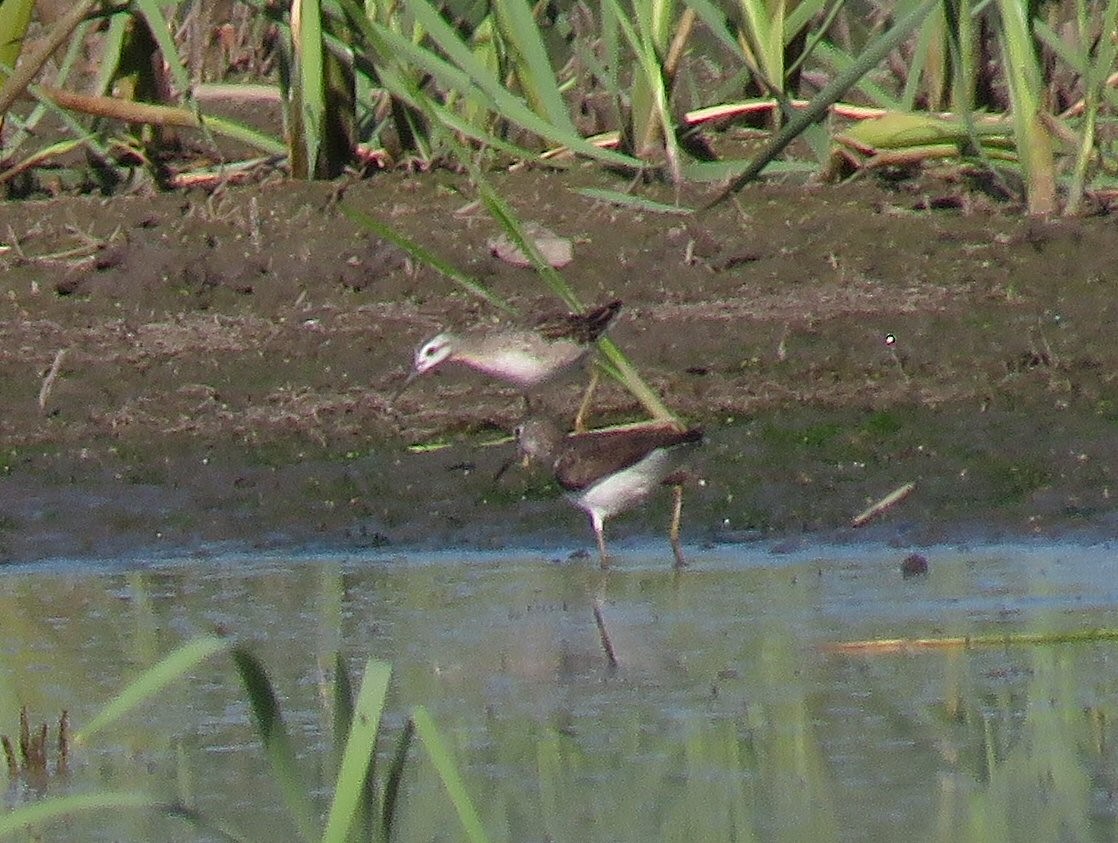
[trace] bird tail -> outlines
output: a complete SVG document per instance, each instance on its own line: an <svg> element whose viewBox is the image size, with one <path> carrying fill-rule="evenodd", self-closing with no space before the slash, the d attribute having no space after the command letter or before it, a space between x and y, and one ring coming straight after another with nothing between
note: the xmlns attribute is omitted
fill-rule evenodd
<svg viewBox="0 0 1118 843"><path fill-rule="evenodd" d="M615 300L606 304L587 311L578 318L586 338L586 342L596 341L605 331L621 309L622 305L622 300Z"/></svg>

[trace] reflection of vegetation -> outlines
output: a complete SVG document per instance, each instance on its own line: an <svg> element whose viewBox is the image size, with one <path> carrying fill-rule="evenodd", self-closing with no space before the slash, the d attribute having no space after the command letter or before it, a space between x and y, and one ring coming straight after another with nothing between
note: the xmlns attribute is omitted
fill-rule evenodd
<svg viewBox="0 0 1118 843"><path fill-rule="evenodd" d="M51 634L53 619L80 605L68 633L99 640L110 663L153 664L78 734L70 782L79 787L113 764L131 783L165 767L172 796L111 791L27 801L0 817L0 834L22 834L66 813L73 836L90 827L122 839L166 839L168 823L188 822L206 839L260 839L279 799L289 840L292 820L311 839L435 839L445 835L515 840L760 839L886 839L899 828L932 840L1109 839L1118 829L1103 805L1118 761L1113 738L1115 676L1101 640L1054 644L1096 618L1043 607L1060 587L1046 574L1030 579L1035 560L956 559L945 566L938 558L916 601L910 585L849 561L776 564L693 572L681 578L647 570L617 571L604 580L574 565L499 565L271 566L230 577L195 567L112 575L7 577L0 599L11 649L0 678L12 677L32 697L37 684L81 690L89 683L75 649L52 646L18 675L13 658ZM1033 644L952 652L863 655L819 654L820 641L902 631L908 634L1007 634L1037 631ZM222 674L212 657L231 651L230 641L204 636L157 660L166 626L235 614L247 629L267 632L252 651L233 649L238 678L215 695ZM333 654L342 641L367 645L371 636L393 657L392 694L429 703L442 729L420 710L393 713L387 664L367 661L359 689ZM600 587L621 663L620 673L608 672L593 633L586 593ZM249 744L238 730L214 735L212 717L245 719L250 711L257 735ZM229 782L246 797L236 817L224 817ZM160 817L165 825L127 829L127 815ZM321 658L316 683L303 672L308 652ZM197 735L176 762L173 735ZM268 766L243 766L260 741ZM110 742L122 746L114 755L94 754Z"/></svg>
<svg viewBox="0 0 1118 843"><path fill-rule="evenodd" d="M50 753L48 747L49 730L45 722L32 734L30 720L26 706L20 708L20 728L17 754L16 746L8 735L0 735L0 744L3 748L10 780L21 778L43 785L51 775L66 775L68 771L70 746L68 713L63 711L59 719L56 741L56 760L52 771L49 761Z"/></svg>

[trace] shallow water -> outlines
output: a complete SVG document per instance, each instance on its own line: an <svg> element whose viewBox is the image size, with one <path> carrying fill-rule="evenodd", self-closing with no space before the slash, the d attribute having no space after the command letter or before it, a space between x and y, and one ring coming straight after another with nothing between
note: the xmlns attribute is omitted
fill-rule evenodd
<svg viewBox="0 0 1118 843"><path fill-rule="evenodd" d="M924 548L930 574L904 580L898 567L906 552L879 546L815 547L783 555L760 543L692 551L694 565L683 573L671 572L660 544L628 547L608 575L586 560L557 562L545 553L379 555L320 558L230 558L108 565L62 562L1 571L0 730L15 735L18 707L27 704L35 723L69 708L76 730L140 670L193 636L220 628L251 644L277 687L307 783L326 804L333 774L329 720L334 653L340 651L356 672L370 655L395 665L382 751L389 753L410 706L423 703L449 739L486 828L494 840L783 839L908 839L1111 838L1118 832L1117 765L1111 726L1118 715L1118 641L848 655L825 652L827 643L862 639L1055 632L1118 626L1115 553L1109 546L1039 545ZM251 726L248 705L228 656L217 656L125 721L76 749L73 773L46 785L50 795L109 787L143 790L171 801L185 795L201 813L254 839L288 839L294 832ZM398 839L458 839L456 815L418 744L406 780ZM84 839L212 839L180 821L148 812L76 817L64 835ZM610 670L590 607L598 598L620 666ZM12 802L36 798L24 784L9 790Z"/></svg>

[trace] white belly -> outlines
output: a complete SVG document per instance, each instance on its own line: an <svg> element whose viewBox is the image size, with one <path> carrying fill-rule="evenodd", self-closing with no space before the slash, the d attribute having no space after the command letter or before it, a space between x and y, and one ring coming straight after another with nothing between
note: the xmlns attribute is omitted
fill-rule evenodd
<svg viewBox="0 0 1118 843"><path fill-rule="evenodd" d="M653 452L639 462L620 472L606 478L581 491L569 495L572 502L592 515L596 515L603 521L640 503L655 491L662 481L670 472L672 465L671 454L666 450L660 449Z"/></svg>

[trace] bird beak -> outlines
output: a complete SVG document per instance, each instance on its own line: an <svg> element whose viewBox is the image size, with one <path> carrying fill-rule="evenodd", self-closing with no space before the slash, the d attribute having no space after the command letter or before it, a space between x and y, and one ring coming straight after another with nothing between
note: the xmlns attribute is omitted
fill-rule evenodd
<svg viewBox="0 0 1118 843"><path fill-rule="evenodd" d="M516 457L515 455L505 461L500 468L495 474L493 478L494 483L498 482L504 474L516 461Z"/></svg>
<svg viewBox="0 0 1118 843"><path fill-rule="evenodd" d="M394 403L398 400L411 384L418 378L419 374L414 368L408 375L404 382L392 397L391 401Z"/></svg>

